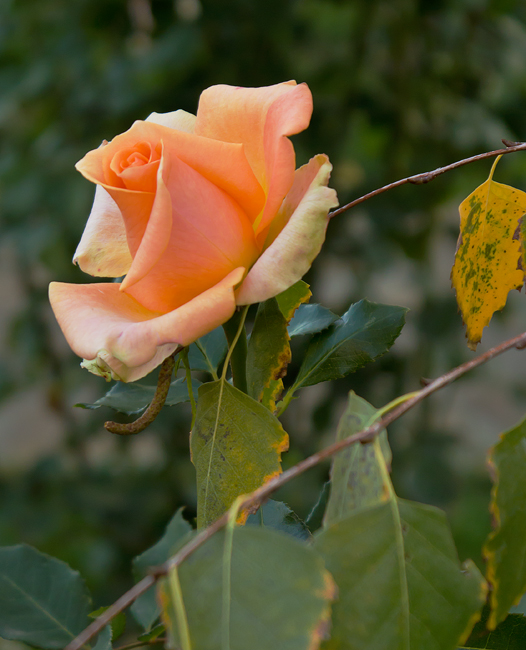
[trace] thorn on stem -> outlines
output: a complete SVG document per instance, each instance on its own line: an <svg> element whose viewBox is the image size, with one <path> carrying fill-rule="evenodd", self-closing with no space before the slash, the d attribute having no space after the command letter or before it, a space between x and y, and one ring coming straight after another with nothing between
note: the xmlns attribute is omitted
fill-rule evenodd
<svg viewBox="0 0 526 650"><path fill-rule="evenodd" d="M109 432L120 435L133 435L141 432L149 426L156 418L160 412L166 400L170 386L175 363L175 355L183 348L179 348L163 362L160 369L157 387L153 400L148 407L140 417L132 423L124 424L111 421L107 421L104 426Z"/></svg>
<svg viewBox="0 0 526 650"><path fill-rule="evenodd" d="M526 143L519 141L512 141L505 139L501 139L502 143L508 148L518 146Z"/></svg>

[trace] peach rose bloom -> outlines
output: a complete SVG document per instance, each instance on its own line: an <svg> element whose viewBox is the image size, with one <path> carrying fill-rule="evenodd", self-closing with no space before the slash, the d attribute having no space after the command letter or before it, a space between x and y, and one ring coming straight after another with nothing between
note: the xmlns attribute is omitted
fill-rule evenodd
<svg viewBox="0 0 526 650"><path fill-rule="evenodd" d="M148 374L180 345L185 346L227 321L238 306L264 301L287 289L305 274L324 242L329 210L338 205L335 191L327 187L331 166L326 155L319 155L295 172L295 152L288 137L307 128L312 112L312 96L307 86L293 81L262 88L238 88L219 84L202 92L196 117L181 110L165 114L152 113L146 121L136 121L131 129L89 153L77 165L77 169L97 186L92 210L73 260L89 275L116 278L124 276L123 281L78 285L53 282L50 286L50 304L69 344L91 372L123 381L134 381Z"/></svg>

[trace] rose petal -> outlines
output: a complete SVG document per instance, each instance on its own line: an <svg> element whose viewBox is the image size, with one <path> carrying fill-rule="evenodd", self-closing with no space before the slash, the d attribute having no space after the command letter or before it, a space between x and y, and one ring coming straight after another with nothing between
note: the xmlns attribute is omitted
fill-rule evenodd
<svg viewBox="0 0 526 650"><path fill-rule="evenodd" d="M89 152L82 160L77 163L76 168L88 179L109 189L125 189L124 181L111 168L111 161L121 150L131 148L139 142L150 142L154 147L162 141L167 155L175 155L230 194L236 200L252 219L264 208L265 195L246 158L242 145L203 137L150 122L137 121L127 132L117 136L105 146ZM113 198L120 204L114 193Z"/></svg>
<svg viewBox="0 0 526 650"><path fill-rule="evenodd" d="M262 88L241 88L222 85L214 86L204 91L200 98L194 133L228 142L243 143L247 159L267 196L265 210L253 221L257 235L266 229L293 183L295 160L293 146L286 136L298 133L307 127L312 113L312 96L307 86L293 81Z"/></svg>
<svg viewBox="0 0 526 650"><path fill-rule="evenodd" d="M127 189L154 193L156 190L156 179L162 151L162 146L160 142L155 148L148 142L139 142L131 148L120 150L112 159L110 165L111 169L119 176Z"/></svg>
<svg viewBox="0 0 526 650"><path fill-rule="evenodd" d="M175 211L182 202L190 207L183 214L192 214L193 227L202 232L210 251L208 266L214 266L213 277L206 277L206 273L198 273L200 291L208 288L237 266L251 265L257 254L249 221L232 199L219 189L223 184L245 208L257 212L263 205L263 193L244 155L241 145L220 142L181 132L152 123L136 122L128 132L117 137L103 148L88 153L77 165L77 169L90 180L101 183L120 208L125 224L129 249L134 259L122 286L122 290L128 290L147 275L160 260L167 248L172 230L172 208L170 193L176 198ZM121 179L111 168L111 159L121 151L149 138L153 146L163 143L163 159L159 168L156 193L138 192L107 184L99 179L109 173L122 185ZM150 290L152 282L135 291L146 295L146 306L163 311L169 311L184 302L177 291L173 291L168 303L159 304L159 291L167 297L166 280L163 281L156 296ZM188 172L181 171L182 177L170 179L169 168L183 164L188 159ZM174 233L180 241L175 246L181 253L183 241L187 241L189 247L197 248L198 240L192 243L184 233ZM178 278L179 269L188 262L183 255L172 267L174 281ZM219 272L216 262L219 254L226 252L230 262ZM189 285L185 295L188 300L198 294L194 287ZM207 240L211 234L217 234L219 241L217 247ZM194 178L186 187L181 178L188 178L191 170ZM238 232L241 227L242 232L240 247ZM163 184L162 179L166 176L168 180Z"/></svg>
<svg viewBox="0 0 526 650"><path fill-rule="evenodd" d="M304 275L319 252L325 237L329 210L338 206L336 191L327 187L332 167L326 155L320 154L296 171L294 185L285 200L277 219L280 224L286 223L275 239L252 267L238 291L236 299L238 305L250 304L266 300L287 289Z"/></svg>
<svg viewBox="0 0 526 650"><path fill-rule="evenodd" d="M235 309L234 287L242 279L245 269L237 268L215 286L179 308L164 315L159 315L146 309L125 293L120 291L118 283L109 283L82 285L51 283L49 293L55 315L70 346L77 355L88 360L99 360L102 368L109 367L114 377L124 381L134 381L146 375L175 350L178 345L185 346L222 324L231 317Z"/></svg>
<svg viewBox="0 0 526 650"><path fill-rule="evenodd" d="M163 174L165 170L164 160L160 162L157 174L157 186L155 194L151 194L136 192L129 192L118 189L108 188L109 193L114 197L122 212L127 232L128 244L133 257L133 261L128 273L122 282L121 290L125 290L145 277L158 262L167 248L171 237L173 224L171 199L163 180Z"/></svg>
<svg viewBox="0 0 526 650"><path fill-rule="evenodd" d="M122 215L117 205L106 190L98 184L96 187L94 203L81 239L74 255L73 262L77 264L84 272L96 277L119 277L126 274L131 266L132 260L127 241L126 232Z"/></svg>
<svg viewBox="0 0 526 650"><path fill-rule="evenodd" d="M234 200L211 182L173 155L166 164L166 170L158 182L157 196L146 234L128 275L122 284L122 288L146 307L163 313L175 309L215 284L237 267L249 268L255 261L259 252L256 246L253 231L247 217ZM150 267L150 257L145 255L144 260L140 259L151 224L156 217L157 203L165 193L167 197L164 202L171 205L172 231L165 251L156 264ZM133 273L137 262L148 266L148 272L137 282ZM157 242L153 235L152 246Z"/></svg>
<svg viewBox="0 0 526 650"><path fill-rule="evenodd" d="M221 143L218 139L208 145L214 146L214 151L206 152L205 156L200 156L197 145L190 148L190 152L194 156L178 153L181 159L211 180L234 197L253 220L259 213L265 204L265 196L246 159L243 145L235 143ZM146 120L164 126L189 133L194 133L196 116L181 110L168 113L152 113Z"/></svg>
<svg viewBox="0 0 526 650"><path fill-rule="evenodd" d="M158 113L154 112L149 115L146 121L161 125L180 131L188 133L193 133L195 124L196 116L183 110L180 109L175 111L166 113Z"/></svg>

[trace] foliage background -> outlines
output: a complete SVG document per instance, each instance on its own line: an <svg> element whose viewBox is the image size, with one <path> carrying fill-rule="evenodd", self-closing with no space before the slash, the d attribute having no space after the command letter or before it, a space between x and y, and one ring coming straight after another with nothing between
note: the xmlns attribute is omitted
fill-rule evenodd
<svg viewBox="0 0 526 650"><path fill-rule="evenodd" d="M102 423L114 414L73 409L73 403L97 399L108 387L81 369L63 340L46 300L49 280L90 282L70 261L89 212L93 189L72 167L87 152L149 114L181 108L195 112L200 91L215 82L259 87L292 78L309 83L316 107L309 131L294 138L299 164L318 152L326 152L335 166L333 182L342 204L387 182L499 146L501 138L526 140L526 8L520 0L69 0L4 0L0 9L0 545L27 542L70 563L85 576L99 606L108 604L131 584L130 560L156 540L176 508L186 504L189 519L195 512L194 472L188 457L189 412L185 406L166 410L150 430L131 440L120 440L103 430ZM307 280L312 284L314 299L340 313L361 297L411 307L405 331L388 356L343 381L305 389L283 418L292 442L284 464L289 465L331 441L349 388L378 406L470 357L448 278L458 233L458 203L487 177L490 164L485 161L446 175L426 186L410 186L385 194L332 221L326 245ZM489 482L484 464L486 448L525 414L524 355L512 352L428 401L391 429L395 484L400 495L446 508L462 560L469 555L480 563L480 546L491 525L487 510ZM523 295L513 291L506 309L494 318L479 351L524 330L526 307ZM279 496L303 516L309 511L326 477L326 466L287 486ZM499 164L496 179L526 190L526 156L514 153ZM301 342L293 348L292 377L301 357Z"/></svg>

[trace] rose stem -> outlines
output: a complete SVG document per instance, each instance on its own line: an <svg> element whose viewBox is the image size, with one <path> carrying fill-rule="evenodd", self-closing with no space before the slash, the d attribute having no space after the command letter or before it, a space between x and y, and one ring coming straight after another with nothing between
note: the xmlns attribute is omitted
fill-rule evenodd
<svg viewBox="0 0 526 650"><path fill-rule="evenodd" d="M165 403L168 393L175 364L175 355L181 350L180 346L173 354L163 361L160 369L157 388L153 399L151 403L142 415L136 420L127 424L123 424L111 421L107 421L104 425L107 430L112 433L122 435L133 435L141 432L149 426L157 417Z"/></svg>
<svg viewBox="0 0 526 650"><path fill-rule="evenodd" d="M232 345L241 327L241 330L239 337L231 354L230 361L234 386L243 392L247 393L246 365L247 351L247 340L246 331L244 325L247 309L245 308L235 312L231 319L223 325L229 346L233 346Z"/></svg>

